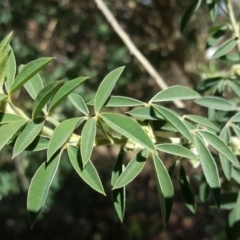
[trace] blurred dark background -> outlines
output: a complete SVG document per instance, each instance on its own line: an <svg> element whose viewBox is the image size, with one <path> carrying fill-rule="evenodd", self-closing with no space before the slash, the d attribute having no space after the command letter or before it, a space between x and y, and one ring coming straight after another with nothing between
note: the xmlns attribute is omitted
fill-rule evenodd
<svg viewBox="0 0 240 240"><path fill-rule="evenodd" d="M100 174L107 196L102 196L91 189L79 178L70 165L66 156L62 159L60 169L51 189L42 216L31 231L26 210L26 203L27 189L32 176L38 167L45 159L45 152L31 153L24 152L18 157L11 159L11 150L10 146L0 153L0 239L30 239L34 240L47 239L61 240L68 239L86 239L101 240L105 239L168 240L182 240L186 239L207 240L222 240L226 239L224 231L226 213L218 211L201 202L198 196L201 174L201 169L193 169L187 166L198 205L197 214L193 215L185 206L179 190L177 172L173 174L172 178L175 185L175 196L173 210L166 231L162 229L160 208L151 163L147 164L144 170L127 188L127 205L124 223L120 223L114 211L111 194L110 175L118 152L118 148L99 147L94 150L92 159ZM97 8L93 0L84 1L70 0L0 0L0 40L10 32L14 31L12 46L15 52L17 64L25 64L30 61L43 56L53 56L57 59L47 67L41 74L45 83L55 80L62 79L66 81L84 75L92 78L77 89L86 101L93 99L94 92L105 75L114 68L125 65L125 70L114 90L114 94L119 94L147 101L160 90L154 81L128 50ZM192 0L119 0L111 1L105 1L123 28L128 33L135 44L159 72L169 85L179 84L192 87L201 79L199 70L208 63L204 62L205 44L211 22L205 5L194 15L186 30L183 34L179 31L180 20L185 9L191 4ZM61 119L78 115L67 100L62 106L57 109L55 114ZM23 93L15 97L19 105L31 110L32 101ZM194 113L199 113L200 109L193 105L187 105L187 111ZM168 167L172 159L167 156L162 156Z"/></svg>

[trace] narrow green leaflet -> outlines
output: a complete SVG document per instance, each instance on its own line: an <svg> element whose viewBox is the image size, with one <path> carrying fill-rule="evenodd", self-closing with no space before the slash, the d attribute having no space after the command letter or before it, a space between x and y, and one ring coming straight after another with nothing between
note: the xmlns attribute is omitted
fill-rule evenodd
<svg viewBox="0 0 240 240"><path fill-rule="evenodd" d="M190 182L188 176L187 176L184 168L182 164L180 168L179 178L179 182L182 195L185 201L186 205L191 212L195 214L196 210L196 206L193 193L191 187Z"/></svg>
<svg viewBox="0 0 240 240"><path fill-rule="evenodd" d="M32 78L25 83L24 86L27 91L32 98L32 99L36 99L36 98L38 94L43 88L43 82L39 74L35 74Z"/></svg>
<svg viewBox="0 0 240 240"><path fill-rule="evenodd" d="M183 100L196 99L201 97L197 92L189 88L181 86L176 85L163 90L154 96L151 100L153 102L162 102L166 101Z"/></svg>
<svg viewBox="0 0 240 240"><path fill-rule="evenodd" d="M13 114L2 112L0 112L0 124L10 123L15 122L17 122L25 120L25 119L20 116Z"/></svg>
<svg viewBox="0 0 240 240"><path fill-rule="evenodd" d="M0 102L3 101L8 98L8 96L4 94L0 93Z"/></svg>
<svg viewBox="0 0 240 240"><path fill-rule="evenodd" d="M160 119L164 119L163 118L157 111L155 111L153 107L149 106L146 107L136 108L128 112L128 114L129 114L139 119L150 120L156 120L160 118Z"/></svg>
<svg viewBox="0 0 240 240"><path fill-rule="evenodd" d="M238 108L237 107L233 105L233 104L222 98L217 97L213 97L209 96L210 97L203 97L199 99L195 100L196 103L200 105L205 107L214 109L218 110L227 111L234 111Z"/></svg>
<svg viewBox="0 0 240 240"><path fill-rule="evenodd" d="M221 129L213 123L208 119L200 116L194 115L184 115L184 118L187 119L191 120L193 122L201 125L214 130L218 132Z"/></svg>
<svg viewBox="0 0 240 240"><path fill-rule="evenodd" d="M181 32L183 32L186 26L194 13L195 12L197 11L200 6L202 2L202 0L194 0L192 3L184 13L182 18L181 21L180 26Z"/></svg>
<svg viewBox="0 0 240 240"><path fill-rule="evenodd" d="M52 58L42 58L32 61L25 65L23 69L19 73L16 77L16 78L12 86L11 85L10 93L12 93L19 89L22 86L37 73L42 69L50 62L54 59Z"/></svg>
<svg viewBox="0 0 240 240"><path fill-rule="evenodd" d="M83 82L87 79L89 78L87 77L81 77L74 79L70 81L69 81L62 86L57 92L54 96L52 100L49 108L49 112L53 111L61 102L62 101L73 91Z"/></svg>
<svg viewBox="0 0 240 240"><path fill-rule="evenodd" d="M11 51L8 58L7 62L5 78L5 85L7 92L10 92L10 89L14 81L16 73L16 62L14 53L12 49L11 50Z"/></svg>
<svg viewBox="0 0 240 240"><path fill-rule="evenodd" d="M17 138L16 142L15 143L13 153L13 157L17 155L23 151L30 145L40 132L42 129L44 125L44 121L45 122L43 118L39 118L39 119L30 120L26 125Z"/></svg>
<svg viewBox="0 0 240 240"><path fill-rule="evenodd" d="M216 31L212 33L214 34L212 35L207 39L207 43L208 47L210 47L218 43L222 38L227 31L228 30L228 26L226 25L220 25Z"/></svg>
<svg viewBox="0 0 240 240"><path fill-rule="evenodd" d="M124 67L120 67L112 71L104 78L99 87L96 93L94 106L95 108L95 112L99 112L104 105L111 93L111 92L115 85L117 81L124 69Z"/></svg>
<svg viewBox="0 0 240 240"><path fill-rule="evenodd" d="M9 34L1 41L0 46L0 93L3 93L3 86L6 74L7 63L8 59L9 53L11 50L11 48L9 46L12 36L12 32Z"/></svg>
<svg viewBox="0 0 240 240"><path fill-rule="evenodd" d="M159 144L155 146L157 150L158 150L171 154L181 157L191 159L197 159L197 157L193 152L182 146L177 144Z"/></svg>
<svg viewBox="0 0 240 240"><path fill-rule="evenodd" d="M119 96L110 96L107 101L105 105L107 107L130 107L143 106L144 104L144 103L136 99L131 98L127 97Z"/></svg>
<svg viewBox="0 0 240 240"><path fill-rule="evenodd" d="M224 156L231 162L235 165L235 166L240 167L239 161L238 161L236 157L225 143L218 137L212 133L205 131L199 130L198 132L204 139L206 141L211 145Z"/></svg>
<svg viewBox="0 0 240 240"><path fill-rule="evenodd" d="M84 126L82 130L81 136L80 149L83 165L84 166L86 165L90 158L92 152L96 134L96 119L95 117L93 118L88 119Z"/></svg>
<svg viewBox="0 0 240 240"><path fill-rule="evenodd" d="M44 205L50 187L59 165L61 154L63 152L60 152L54 156L48 163L44 162L38 169L35 173L31 181L28 192L27 201L27 207L29 219L32 228L35 223Z"/></svg>
<svg viewBox="0 0 240 240"><path fill-rule="evenodd" d="M232 90L233 91L235 92L238 97L240 97L240 86L239 82L238 82L234 79L235 80L231 80L227 81L228 85Z"/></svg>
<svg viewBox="0 0 240 240"><path fill-rule="evenodd" d="M137 155L132 158L126 167L126 168L119 177L115 183L113 187L113 190L121 188L125 186L131 182L134 178L136 178L143 168L146 162L147 154L148 156L147 150L145 150L138 152Z"/></svg>
<svg viewBox="0 0 240 240"><path fill-rule="evenodd" d="M211 58L214 59L220 58L221 57L227 54L228 53L237 45L238 39L239 38L236 37L232 38L226 41L221 45L218 48Z"/></svg>
<svg viewBox="0 0 240 240"><path fill-rule="evenodd" d="M63 81L55 81L57 82L53 82L45 86L38 94L34 103L33 108L32 114L32 118L36 118L40 112L41 112L45 105L52 96L57 90L62 82Z"/></svg>
<svg viewBox="0 0 240 240"><path fill-rule="evenodd" d="M57 150L63 146L72 134L75 129L75 128L85 119L77 117L79 118L74 118L66 120L62 122L54 129L53 134L50 140L47 152L47 159L49 159L55 154ZM78 142L74 143L77 144L77 143Z"/></svg>
<svg viewBox="0 0 240 240"><path fill-rule="evenodd" d="M154 170L156 178L156 185L157 183L158 192L160 200L160 206L163 220L163 224L166 228L166 224L169 218L173 202L174 191L170 177L166 168L161 160L158 156L154 154L153 156Z"/></svg>
<svg viewBox="0 0 240 240"><path fill-rule="evenodd" d="M199 136L195 134L194 139L194 140L197 150L201 164L206 180L210 187L211 187L212 193L218 207L220 207L220 194L221 196L220 189L220 181L218 173L217 166L211 154L208 149L203 142Z"/></svg>
<svg viewBox="0 0 240 240"><path fill-rule="evenodd" d="M155 149L154 145L150 138L138 123L132 119L128 117L119 114L109 113L102 113L101 116L102 120L113 129L121 134L127 138L128 138L138 143L144 147L149 148L149 149L154 151Z"/></svg>
<svg viewBox="0 0 240 240"><path fill-rule="evenodd" d="M193 142L193 139L191 134L187 127L185 125L177 116L167 109L161 106L154 105L154 108L169 122L184 136L191 142Z"/></svg>
<svg viewBox="0 0 240 240"><path fill-rule="evenodd" d="M106 195L105 194L101 181L95 168L92 162L90 160L83 168L83 165L81 157L78 148L68 145L67 149L69 158L70 161L78 175L92 188L98 192L104 195Z"/></svg>
<svg viewBox="0 0 240 240"><path fill-rule="evenodd" d="M215 0L206 0L206 1L210 15L212 21L214 22L216 18L217 8L217 4Z"/></svg>
<svg viewBox="0 0 240 240"><path fill-rule="evenodd" d="M234 124L231 125L231 126L236 136L240 139L240 128Z"/></svg>
<svg viewBox="0 0 240 240"><path fill-rule="evenodd" d="M25 119L24 121L20 121L7 124L0 127L0 150L10 141L12 137L16 135L18 132L27 122Z"/></svg>
<svg viewBox="0 0 240 240"><path fill-rule="evenodd" d="M37 136L32 142L25 150L25 151L29 151L34 152L44 150L48 148L49 143L49 139L41 136Z"/></svg>
<svg viewBox="0 0 240 240"><path fill-rule="evenodd" d="M125 185L124 187L116 189L112 191L113 196L114 204L115 209L121 222L123 222L124 214L125 214L126 196L126 190ZM123 163L125 155L125 152L123 148L121 148L121 149L118 156L113 172L112 171L111 185L114 186L117 180L124 170L124 166Z"/></svg>
<svg viewBox="0 0 240 240"><path fill-rule="evenodd" d="M240 112L238 112L238 113L234 115L234 116L230 118L230 122L240 122Z"/></svg>
<svg viewBox="0 0 240 240"><path fill-rule="evenodd" d="M88 108L86 104L80 95L79 95L75 93L71 93L68 97L72 104L81 112L85 115L88 116L89 112Z"/></svg>
<svg viewBox="0 0 240 240"><path fill-rule="evenodd" d="M219 152L219 156L223 172L224 172L224 174L228 180L229 181L230 181L232 173L232 165L230 161L228 161L228 160L225 156L220 153ZM226 145L229 143L230 139L230 134L227 126L225 126L222 130L219 136Z"/></svg>

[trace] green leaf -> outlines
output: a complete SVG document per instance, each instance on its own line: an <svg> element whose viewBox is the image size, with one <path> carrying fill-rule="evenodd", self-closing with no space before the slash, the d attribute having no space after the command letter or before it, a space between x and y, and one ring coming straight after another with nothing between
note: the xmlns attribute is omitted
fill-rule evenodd
<svg viewBox="0 0 240 240"><path fill-rule="evenodd" d="M207 43L208 47L214 46L213 45L218 43L222 38L223 35L227 32L228 28L228 26L224 24L224 25L217 26L213 29L214 30L208 33L213 34L207 39Z"/></svg>
<svg viewBox="0 0 240 240"><path fill-rule="evenodd" d="M5 78L6 78L5 81L5 85L7 92L10 92L11 87L14 81L16 73L16 62L14 53L12 49L11 50L11 51L8 58L7 62Z"/></svg>
<svg viewBox="0 0 240 240"><path fill-rule="evenodd" d="M233 105L233 104L222 98L217 97L213 97L209 96L211 97L203 97L199 99L195 100L196 103L202 106L218 110L227 111L234 111L238 108L237 107Z"/></svg>
<svg viewBox="0 0 240 240"><path fill-rule="evenodd" d="M202 97L195 91L189 88L181 86L178 86L176 85L163 90L154 96L151 100L153 102L161 102L168 101L183 100L194 99Z"/></svg>
<svg viewBox="0 0 240 240"><path fill-rule="evenodd" d="M74 118L66 120L60 123L54 130L52 136L50 140L49 145L47 152L47 159L50 159L56 152L60 148L65 144L72 134L76 127L82 123L84 119L82 118L76 117L78 118Z"/></svg>
<svg viewBox="0 0 240 240"><path fill-rule="evenodd" d="M181 32L183 32L185 28L192 16L198 9L200 6L202 2L202 0L194 0L192 3L184 13L182 18L181 21L180 26Z"/></svg>
<svg viewBox="0 0 240 240"><path fill-rule="evenodd" d="M96 118L94 117L89 119L88 119L84 126L82 130L81 136L80 149L83 165L84 166L86 165L90 158L92 152L96 134Z"/></svg>
<svg viewBox="0 0 240 240"><path fill-rule="evenodd" d="M227 81L229 87L235 92L238 97L240 97L240 86L239 82L238 82L235 80L231 80Z"/></svg>
<svg viewBox="0 0 240 240"><path fill-rule="evenodd" d="M124 214L125 214L126 196L126 190L125 185L124 187L116 189L112 191L113 195L114 205L116 211L121 222L123 222ZM125 152L123 148L121 148L121 149L118 156L113 172L112 171L111 185L114 186L117 180L124 170L124 166L123 163L125 155Z"/></svg>
<svg viewBox="0 0 240 240"><path fill-rule="evenodd" d="M38 94L34 103L33 108L32 114L32 118L36 118L40 112L41 112L45 105L52 96L57 90L62 82L63 81L55 81L57 82L53 82L45 86Z"/></svg>
<svg viewBox="0 0 240 240"><path fill-rule="evenodd" d="M115 183L113 187L114 190L117 189L121 188L125 186L131 182L134 178L136 178L143 168L146 162L147 154L148 156L147 150L142 150L144 151L140 151L137 155L132 158L126 167L126 168L119 177Z"/></svg>
<svg viewBox="0 0 240 240"><path fill-rule="evenodd" d="M187 127L185 125L177 116L167 109L161 106L154 105L154 108L169 122L185 137L191 142L193 142L193 139L191 134Z"/></svg>
<svg viewBox="0 0 240 240"><path fill-rule="evenodd" d="M13 93L20 88L30 79L42 69L50 62L54 59L52 58L42 58L32 61L25 65L21 72L17 75L15 80L12 86L11 87L10 93Z"/></svg>
<svg viewBox="0 0 240 240"><path fill-rule="evenodd" d="M204 139L206 141L211 145L224 156L231 162L235 165L235 166L240 167L240 165L236 157L225 143L218 137L212 133L206 131L200 130L198 132Z"/></svg>
<svg viewBox="0 0 240 240"><path fill-rule="evenodd" d="M128 114L129 114L139 119L150 120L152 120L163 119L162 115L161 115L156 111L155 110L152 106L148 106L146 107L136 108L128 112Z"/></svg>
<svg viewBox="0 0 240 240"><path fill-rule="evenodd" d="M106 195L105 194L101 181L95 168L92 162L90 160L83 168L83 165L79 150L76 148L72 146L68 145L67 148L70 161L78 175L91 187L98 192L104 195Z"/></svg>
<svg viewBox="0 0 240 240"><path fill-rule="evenodd" d="M8 96L4 94L0 93L0 102L3 101L8 98Z"/></svg>
<svg viewBox="0 0 240 240"><path fill-rule="evenodd" d="M231 117L229 121L232 122L240 122L240 112L239 112L236 114L232 117Z"/></svg>
<svg viewBox="0 0 240 240"><path fill-rule="evenodd" d="M52 100L49 108L49 112L52 112L61 102L62 101L73 91L83 82L87 79L89 78L87 77L80 77L73 80L69 81L62 86L57 92L54 96Z"/></svg>
<svg viewBox="0 0 240 240"><path fill-rule="evenodd" d="M124 69L124 67L120 67L112 71L104 78L99 87L96 93L94 106L95 108L95 112L99 112L104 105L111 93L111 92L115 85L117 81Z"/></svg>
<svg viewBox="0 0 240 240"><path fill-rule="evenodd" d="M236 136L240 139L240 128L234 124L231 125L231 126Z"/></svg>
<svg viewBox="0 0 240 240"><path fill-rule="evenodd" d="M124 136L143 146L148 148L151 150L155 151L155 148L153 143L149 136L146 133L138 123L132 119L123 115L111 113L103 113L102 112L101 117L106 124L110 126L110 127Z"/></svg>
<svg viewBox="0 0 240 240"><path fill-rule="evenodd" d="M4 112L0 112L0 124L10 123L17 122L25 120L24 118L18 115L8 113Z"/></svg>
<svg viewBox="0 0 240 240"><path fill-rule="evenodd" d="M154 170L156 178L156 185L157 183L158 192L160 200L160 206L163 220L163 224L166 228L166 224L169 218L173 202L174 191L170 177L166 168L161 160L158 156L154 154L153 156Z"/></svg>
<svg viewBox="0 0 240 240"><path fill-rule="evenodd" d="M18 132L27 122L26 120L22 120L24 121L20 121L7 124L0 127L0 150L10 141L12 137L16 135Z"/></svg>
<svg viewBox="0 0 240 240"><path fill-rule="evenodd" d="M186 205L191 212L195 214L196 212L196 206L193 193L191 187L190 182L188 176L187 176L184 168L182 164L180 168L179 181L180 187L182 195L186 204Z"/></svg>
<svg viewBox="0 0 240 240"><path fill-rule="evenodd" d="M222 55L221 59L225 59L225 60L233 62L237 62L237 64L240 60L240 56L237 54L227 54L223 56Z"/></svg>
<svg viewBox="0 0 240 240"><path fill-rule="evenodd" d="M236 37L232 38L226 41L221 45L218 48L211 58L212 59L216 59L221 57L227 54L228 53L237 45L238 39L239 38Z"/></svg>
<svg viewBox="0 0 240 240"><path fill-rule="evenodd" d="M75 93L71 93L68 97L72 104L81 112L85 115L88 116L89 112L89 111L86 104L80 95L79 95Z"/></svg>
<svg viewBox="0 0 240 240"><path fill-rule="evenodd" d="M212 21L214 22L216 18L217 10L217 4L215 0L206 0L206 1L210 15Z"/></svg>
<svg viewBox="0 0 240 240"><path fill-rule="evenodd" d="M107 107L133 107L140 106L144 105L144 103L138 100L132 98L120 96L110 96L107 101L105 105Z"/></svg>
<svg viewBox="0 0 240 240"><path fill-rule="evenodd" d="M12 36L12 32L9 34L1 41L0 46L0 93L3 93L3 86L6 74L6 71L8 59L9 53L11 50L11 48L9 46Z"/></svg>
<svg viewBox="0 0 240 240"><path fill-rule="evenodd" d="M193 122L201 125L214 130L218 132L221 129L213 123L208 119L200 116L194 115L184 115L184 118L187 119L191 120Z"/></svg>
<svg viewBox="0 0 240 240"><path fill-rule="evenodd" d="M49 143L49 139L41 136L37 136L32 142L25 150L26 151L30 151L32 152L44 150L48 148Z"/></svg>
<svg viewBox="0 0 240 240"><path fill-rule="evenodd" d="M45 120L43 118L39 118L39 119L30 120L25 126L17 138L16 142L14 146L13 155L13 157L19 154L23 151L30 145L40 132L42 129L44 125Z"/></svg>
<svg viewBox="0 0 240 240"><path fill-rule="evenodd" d="M220 153L219 156L222 168L223 171L225 176L226 176L227 180L230 181L232 173L232 165L230 161L228 161L228 159ZM230 139L230 134L227 126L225 126L222 130L219 136L226 145L229 143Z"/></svg>
<svg viewBox="0 0 240 240"><path fill-rule="evenodd" d="M201 164L207 182L211 188L213 196L215 200L218 207L220 207L220 194L221 196L220 189L220 182L218 173L217 166L211 154L208 149L198 135L195 134L194 139L194 140L197 150Z"/></svg>
<svg viewBox="0 0 240 240"><path fill-rule="evenodd" d="M38 94L43 88L43 82L39 74L35 74L32 78L25 83L24 86L27 91L32 98L33 99L35 100Z"/></svg>
<svg viewBox="0 0 240 240"><path fill-rule="evenodd" d="M158 150L171 154L181 157L191 159L197 159L197 157L193 152L182 146L177 144L167 144L163 143L165 144L159 144L155 146L157 150Z"/></svg>
<svg viewBox="0 0 240 240"><path fill-rule="evenodd" d="M35 223L44 205L50 187L59 165L61 154L61 152L60 152L54 156L49 162L44 162L38 169L35 173L31 181L29 188L27 199L27 207L29 219L32 228Z"/></svg>

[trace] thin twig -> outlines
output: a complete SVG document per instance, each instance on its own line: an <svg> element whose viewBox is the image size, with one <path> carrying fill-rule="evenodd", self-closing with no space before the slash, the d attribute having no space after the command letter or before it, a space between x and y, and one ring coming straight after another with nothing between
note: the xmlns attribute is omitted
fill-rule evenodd
<svg viewBox="0 0 240 240"><path fill-rule="evenodd" d="M114 30L123 41L129 50L137 59L156 82L161 89L165 89L169 87L168 86L163 79L152 65L134 44L130 38L122 28L113 15L106 5L102 0L94 0L99 9L105 17ZM181 101L174 101L174 104L179 108L184 108L185 104Z"/></svg>

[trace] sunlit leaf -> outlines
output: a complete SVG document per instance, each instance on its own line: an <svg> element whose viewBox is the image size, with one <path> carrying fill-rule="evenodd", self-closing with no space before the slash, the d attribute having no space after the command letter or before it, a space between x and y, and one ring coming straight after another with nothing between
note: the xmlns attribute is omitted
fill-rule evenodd
<svg viewBox="0 0 240 240"><path fill-rule="evenodd" d="M17 138L16 142L14 146L13 155L13 157L17 155L23 151L30 145L40 132L42 130L45 120L40 118L38 119L30 120L26 125Z"/></svg>
<svg viewBox="0 0 240 240"><path fill-rule="evenodd" d="M3 101L8 98L8 96L4 94L0 93L0 102Z"/></svg>
<svg viewBox="0 0 240 240"><path fill-rule="evenodd" d="M240 122L240 112L239 112L236 114L232 117L231 117L229 121L232 122Z"/></svg>
<svg viewBox="0 0 240 240"><path fill-rule="evenodd" d="M54 156L49 162L44 162L38 169L35 173L31 181L28 192L27 201L27 207L29 219L32 228L35 223L44 205L50 187L59 165L61 154L61 152L60 152Z"/></svg>
<svg viewBox="0 0 240 240"><path fill-rule="evenodd" d="M220 182L218 173L217 166L211 154L208 149L203 142L200 137L196 134L195 133L194 140L197 150L201 164L205 177L207 182L211 188L211 191L218 207L220 207L220 194L221 196L220 189Z"/></svg>
<svg viewBox="0 0 240 240"><path fill-rule="evenodd" d="M5 81L5 85L7 92L10 92L11 87L14 81L16 72L16 62L14 53L12 49L11 50L11 51L8 58L7 62L5 78L6 78Z"/></svg>
<svg viewBox="0 0 240 240"><path fill-rule="evenodd" d="M163 90L154 96L151 100L153 102L161 102L168 101L183 100L194 99L202 97L195 91L189 88L182 86L178 86L176 85Z"/></svg>
<svg viewBox="0 0 240 240"><path fill-rule="evenodd" d="M107 107L133 107L140 106L144 105L144 103L138 100L132 98L120 96L110 96L107 101L105 105Z"/></svg>
<svg viewBox="0 0 240 240"><path fill-rule="evenodd" d="M90 160L83 168L83 165L79 150L78 148L68 145L70 146L67 147L69 159L75 170L82 179L91 187L98 192L104 195L106 195L105 194L101 181L95 168L92 162Z"/></svg>
<svg viewBox="0 0 240 240"><path fill-rule="evenodd" d="M161 160L158 156L154 154L153 156L154 170L156 178L156 182L158 190L158 192L160 200L160 206L163 220L163 224L166 228L166 224L169 218L172 206L173 201L174 191L170 177L162 161Z"/></svg>
<svg viewBox="0 0 240 240"><path fill-rule="evenodd" d="M40 112L41 112L45 105L52 96L57 90L62 82L63 81L55 81L57 82L53 82L45 86L38 94L34 103L32 113L32 118L36 118Z"/></svg>
<svg viewBox="0 0 240 240"><path fill-rule="evenodd" d="M190 182L188 176L187 176L184 168L182 164L180 168L179 180L181 192L183 197L186 204L186 205L191 212L194 213L196 212L196 206L193 193L191 187Z"/></svg>
<svg viewBox="0 0 240 240"><path fill-rule="evenodd" d="M32 141L32 143L24 150L26 151L30 151L32 152L44 150L48 148L49 143L49 139L44 137L38 136Z"/></svg>
<svg viewBox="0 0 240 240"><path fill-rule="evenodd" d="M95 96L95 101L94 105L95 109L95 112L99 112L104 105L111 93L117 81L124 69L124 67L120 67L110 72L103 80L98 88L98 89Z"/></svg>
<svg viewBox="0 0 240 240"><path fill-rule="evenodd" d="M84 119L79 117L77 118L68 119L60 123L54 130L52 135L50 139L49 146L47 152L47 159L50 159L56 152L60 148L64 145L72 134L75 129ZM76 143L74 144L77 144L78 139L76 139Z"/></svg>
<svg viewBox="0 0 240 240"><path fill-rule="evenodd" d="M152 120L163 119L162 115L161 115L156 111L155 110L152 106L148 106L146 107L136 108L128 112L128 114L129 114L139 119L150 120Z"/></svg>
<svg viewBox="0 0 240 240"><path fill-rule="evenodd" d="M71 93L68 97L72 104L81 112L85 115L87 116L89 113L89 111L86 104L80 95L79 95L75 93Z"/></svg>
<svg viewBox="0 0 240 240"><path fill-rule="evenodd" d="M155 149L153 143L149 137L146 133L138 123L132 119L123 115L111 113L103 113L102 112L101 117L105 123L106 122L110 127L124 136L138 143L144 147L146 147L154 151Z"/></svg>
<svg viewBox="0 0 240 240"><path fill-rule="evenodd" d="M124 214L125 214L126 196L126 190L124 185L122 188L115 189L112 191L113 195L114 206L119 218L121 222L123 222ZM114 186L117 180L124 170L124 166L123 164L125 152L123 148L121 148L121 149L118 156L113 172L112 171L111 185Z"/></svg>
<svg viewBox="0 0 240 240"><path fill-rule="evenodd" d="M90 158L92 152L96 134L96 118L91 118L89 119L88 119L84 126L82 130L81 136L80 149L83 165L84 166L86 165Z"/></svg>
<svg viewBox="0 0 240 240"><path fill-rule="evenodd" d="M146 162L147 155L148 155L146 150L142 150L144 151L140 151L137 155L133 157L126 167L126 168L119 177L115 183L113 187L113 189L118 189L123 187L130 183L134 178L136 178L143 168Z"/></svg>
<svg viewBox="0 0 240 240"><path fill-rule="evenodd" d="M52 58L41 58L30 62L24 66L24 68L20 71L11 87L10 92L11 93L15 92L17 90L22 86L37 73L42 69L50 62L54 59Z"/></svg>
<svg viewBox="0 0 240 240"><path fill-rule="evenodd" d="M4 112L0 112L0 124L10 123L15 122L17 122L25 120L24 118L18 115L8 113Z"/></svg>
<svg viewBox="0 0 240 240"><path fill-rule="evenodd" d="M49 112L53 111L61 102L62 101L73 91L83 82L87 79L89 78L87 77L80 77L78 78L77 78L67 82L57 91L52 100L49 108Z"/></svg>
<svg viewBox="0 0 240 240"><path fill-rule="evenodd" d="M222 98L217 97L213 97L209 96L207 97L203 97L199 99L195 100L196 103L202 106L218 110L227 111L234 111L238 108L237 107L233 105L233 104Z"/></svg>

